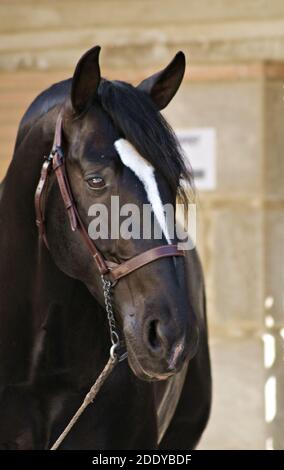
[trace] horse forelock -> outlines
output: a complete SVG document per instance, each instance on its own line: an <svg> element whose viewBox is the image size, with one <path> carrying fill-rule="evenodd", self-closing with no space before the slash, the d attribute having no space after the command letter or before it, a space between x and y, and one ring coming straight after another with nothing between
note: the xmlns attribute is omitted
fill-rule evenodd
<svg viewBox="0 0 284 470"><path fill-rule="evenodd" d="M103 108L111 118L115 126L120 133L121 137L130 143L142 158L149 162L158 174L162 176L167 183L172 193L180 195L182 199L186 198L184 188L185 186L193 188L193 180L191 169L187 167L183 153L178 141L172 129L146 93L124 82L102 80L98 90L98 97ZM186 184L180 185L181 180Z"/></svg>

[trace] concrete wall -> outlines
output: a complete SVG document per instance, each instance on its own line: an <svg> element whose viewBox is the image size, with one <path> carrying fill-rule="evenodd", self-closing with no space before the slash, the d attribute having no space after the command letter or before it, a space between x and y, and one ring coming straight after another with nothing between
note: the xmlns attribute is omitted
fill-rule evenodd
<svg viewBox="0 0 284 470"><path fill-rule="evenodd" d="M111 67L148 66L163 62L176 48L183 48L193 63L207 63L261 60L284 60L284 6L282 0L240 0L236 1L220 0L92 0L77 1L73 0L2 0L0 6L1 29L0 42L1 68L12 70L18 68L42 68L71 66L83 50L95 43L102 43L106 50L105 65Z"/></svg>

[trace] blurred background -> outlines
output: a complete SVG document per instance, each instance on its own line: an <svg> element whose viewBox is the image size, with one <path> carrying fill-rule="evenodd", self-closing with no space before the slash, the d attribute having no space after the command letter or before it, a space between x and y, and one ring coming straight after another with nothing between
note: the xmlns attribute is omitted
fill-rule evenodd
<svg viewBox="0 0 284 470"><path fill-rule="evenodd" d="M18 124L21 116L32 99L44 88L71 75L77 61L83 52L97 44L102 45L101 64L103 76L137 83L145 77L165 66L179 49L185 52L187 59L187 71L182 87L164 114L177 132L193 164L198 192L198 246L205 271L214 386L213 407L210 422L199 445L199 449L284 449L284 375L283 371L284 319L284 121L284 0L62 0L0 0L0 180L4 177L11 158Z"/></svg>

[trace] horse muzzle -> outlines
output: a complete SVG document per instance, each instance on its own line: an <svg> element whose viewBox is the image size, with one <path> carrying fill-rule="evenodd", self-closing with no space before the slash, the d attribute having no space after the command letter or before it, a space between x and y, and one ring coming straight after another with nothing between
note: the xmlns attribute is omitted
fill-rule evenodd
<svg viewBox="0 0 284 470"><path fill-rule="evenodd" d="M199 332L196 325L192 325L189 333L187 328L175 328L172 322L165 323L155 317L150 317L142 326L142 332L135 324L124 324L124 333L126 341L128 353L128 358L130 366L137 377L147 381L160 380L164 380L180 371L185 361L191 359L197 352Z"/></svg>

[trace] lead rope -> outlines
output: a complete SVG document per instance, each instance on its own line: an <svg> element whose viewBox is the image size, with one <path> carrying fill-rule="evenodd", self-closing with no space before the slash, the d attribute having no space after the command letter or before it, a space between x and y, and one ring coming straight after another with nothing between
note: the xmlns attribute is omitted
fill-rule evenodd
<svg viewBox="0 0 284 470"><path fill-rule="evenodd" d="M93 402L100 389L118 362L123 361L127 356L127 352L119 356L117 351L121 344L113 311L111 296L111 289L113 285L110 281L105 279L103 275L101 277L102 281L105 305L109 326L111 342L110 355L108 362L94 384L86 395L82 404L73 416L64 430L60 435L53 445L49 450L57 450L58 448L66 437L88 405Z"/></svg>

